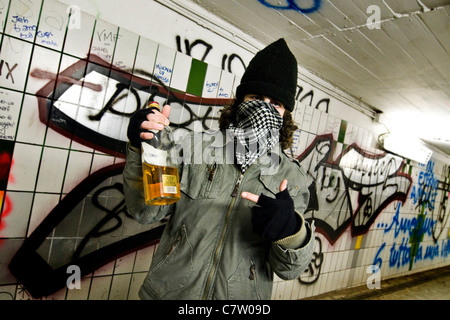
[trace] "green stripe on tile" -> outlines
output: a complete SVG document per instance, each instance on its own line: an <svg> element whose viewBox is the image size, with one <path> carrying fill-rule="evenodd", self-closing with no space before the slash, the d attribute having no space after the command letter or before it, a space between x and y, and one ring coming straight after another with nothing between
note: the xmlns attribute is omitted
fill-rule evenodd
<svg viewBox="0 0 450 320"><path fill-rule="evenodd" d="M190 94L197 96L201 96L202 94L207 68L207 64L206 63L196 59L192 59L190 72L186 91Z"/></svg>
<svg viewBox="0 0 450 320"><path fill-rule="evenodd" d="M347 121L343 120L341 120L341 124L340 126L338 138L338 142L339 142L343 143L344 141L345 136L347 127Z"/></svg>

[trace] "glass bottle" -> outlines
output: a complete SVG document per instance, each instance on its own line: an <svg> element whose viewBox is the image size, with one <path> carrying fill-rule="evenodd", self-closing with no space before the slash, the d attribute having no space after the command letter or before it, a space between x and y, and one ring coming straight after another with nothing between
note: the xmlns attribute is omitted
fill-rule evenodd
<svg viewBox="0 0 450 320"><path fill-rule="evenodd" d="M166 205L174 203L180 199L179 175L178 170L171 160L171 151L175 146L172 131L169 126L165 126L161 131L151 130L154 135L152 139L142 141L142 164L145 201L146 205ZM148 108L154 108L160 111L159 103L153 101L149 103Z"/></svg>

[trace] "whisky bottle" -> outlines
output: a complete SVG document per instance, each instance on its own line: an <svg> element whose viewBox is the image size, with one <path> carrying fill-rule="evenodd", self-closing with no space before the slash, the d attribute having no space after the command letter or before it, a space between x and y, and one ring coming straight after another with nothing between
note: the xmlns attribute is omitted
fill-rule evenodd
<svg viewBox="0 0 450 320"><path fill-rule="evenodd" d="M172 131L169 126L165 126L161 131L151 130L154 135L152 139L142 141L142 164L145 201L146 205L166 205L174 203L180 199L179 175L178 170L171 160L171 151L175 146ZM159 111L159 104L156 102L150 102L147 108L154 108Z"/></svg>

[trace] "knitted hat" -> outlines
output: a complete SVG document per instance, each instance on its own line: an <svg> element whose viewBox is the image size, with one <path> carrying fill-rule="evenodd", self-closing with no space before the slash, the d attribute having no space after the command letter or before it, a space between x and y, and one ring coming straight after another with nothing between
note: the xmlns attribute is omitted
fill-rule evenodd
<svg viewBox="0 0 450 320"><path fill-rule="evenodd" d="M282 103L286 109L292 112L295 104L295 96L297 84L297 63L296 59L288 47L284 39L279 39L257 53L250 62L246 70L236 91L236 99L243 99L246 94L255 94L267 96Z"/></svg>

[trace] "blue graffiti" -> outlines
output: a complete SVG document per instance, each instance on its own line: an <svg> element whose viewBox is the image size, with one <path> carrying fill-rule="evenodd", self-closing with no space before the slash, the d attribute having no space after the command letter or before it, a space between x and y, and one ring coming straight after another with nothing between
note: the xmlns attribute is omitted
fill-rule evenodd
<svg viewBox="0 0 450 320"><path fill-rule="evenodd" d="M413 203L418 207L424 206L432 211L435 209L435 200L437 196L437 190L439 183L438 178L433 174L434 166L434 162L429 161L426 167L426 171L421 171L419 174L418 183L417 187L414 185L411 191L410 198L413 199Z"/></svg>
<svg viewBox="0 0 450 320"><path fill-rule="evenodd" d="M431 236L433 232L434 225L436 224L436 221L427 217L426 215L420 215L417 217L408 218L402 217L401 219L399 215L400 211L400 206L398 206L395 214L390 225L384 224L378 224L379 227L387 226L383 233L387 233L394 229L394 237L397 238L400 232L407 234L410 236L412 236L414 232L417 238L422 238L424 234Z"/></svg>
<svg viewBox="0 0 450 320"><path fill-rule="evenodd" d="M258 0L259 2L267 7L275 9L286 10L293 10L306 14L312 13L318 10L321 6L321 0L314 0L314 4L309 8L302 8L298 5L296 0L286 0L287 4L287 5L283 6L279 1L277 5L269 3L265 0Z"/></svg>
<svg viewBox="0 0 450 320"><path fill-rule="evenodd" d="M450 255L450 239L443 240L441 246L437 243L431 244L426 244L422 243L424 236L432 236L434 226L437 224L436 220L430 218L424 213L412 218L400 217L400 206L398 206L395 214L390 223L379 223L378 228L385 228L384 234L394 232L394 242L387 253L389 257L388 262L390 268L399 268L409 264L411 270L414 263L426 260L433 260L439 257L446 258ZM372 264L381 268L383 262L382 253L386 247L386 241L380 247L376 253ZM399 241L401 235L401 243L396 242Z"/></svg>

